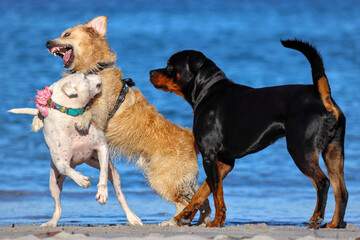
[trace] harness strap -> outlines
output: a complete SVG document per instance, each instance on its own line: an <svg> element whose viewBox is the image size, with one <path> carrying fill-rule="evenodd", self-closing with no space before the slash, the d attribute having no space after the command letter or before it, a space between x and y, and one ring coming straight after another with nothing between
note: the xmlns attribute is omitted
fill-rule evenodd
<svg viewBox="0 0 360 240"><path fill-rule="evenodd" d="M123 84L123 86L121 90L115 105L108 117L109 120L116 112L119 108L121 104L125 101L126 94L128 93L129 89L129 87L131 87L135 86L135 84L131 78L126 78L121 80Z"/></svg>

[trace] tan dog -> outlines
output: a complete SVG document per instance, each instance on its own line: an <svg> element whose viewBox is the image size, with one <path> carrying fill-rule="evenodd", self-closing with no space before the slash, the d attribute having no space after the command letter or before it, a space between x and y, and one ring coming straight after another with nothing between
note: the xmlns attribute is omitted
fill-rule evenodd
<svg viewBox="0 0 360 240"><path fill-rule="evenodd" d="M62 211L60 197L64 180L67 176L71 178L80 186L87 189L91 184L91 179L74 170L75 167L85 163L100 170L98 189L96 196L96 200L101 204L105 204L108 198L108 191L107 180L110 179L114 186L117 197L126 214L129 223L133 225L142 225L141 220L129 208L121 190L120 183L120 177L116 169L111 161L109 161L109 151L104 132L96 128L92 125L85 131L79 131L76 127L76 123L88 120L84 115L85 107L92 98L101 91L101 78L97 75L90 75L86 76L82 73L70 75L53 84L50 88L40 92L47 92L40 96L47 104L39 108L41 113L45 116L44 121L44 137L51 154L51 165L49 185L50 191L55 203L54 213L52 219L41 226L56 226L60 218ZM17 113L38 115L38 109L14 109L9 112Z"/></svg>
<svg viewBox="0 0 360 240"><path fill-rule="evenodd" d="M96 97L91 106L92 123L106 132L107 143L119 156L123 155L129 159L134 159L136 163L145 173L151 187L161 196L176 205L177 210L176 214L180 213L191 199L198 186L197 178L198 170L197 155L193 135L190 129L185 129L167 120L151 105L147 101L140 91L136 89L129 89L124 101L113 116L108 118L117 102L119 96L127 86L122 83L122 71L115 66L116 54L112 52L106 40L107 17L101 15L83 25L79 25L64 31L59 38L46 43L47 48L55 55L62 57L65 69L72 72L95 73L101 76L103 88L101 94ZM207 200L202 207L198 224L209 222L211 209ZM35 118L33 122L33 130L35 131L41 128L42 122ZM170 219L160 225L175 225L174 220ZM79 124L79 128L87 128L87 124Z"/></svg>

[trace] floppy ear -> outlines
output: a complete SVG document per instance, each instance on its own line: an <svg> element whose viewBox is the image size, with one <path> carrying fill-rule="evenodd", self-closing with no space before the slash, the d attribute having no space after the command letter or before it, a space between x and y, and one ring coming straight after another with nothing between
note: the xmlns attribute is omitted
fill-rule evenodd
<svg viewBox="0 0 360 240"><path fill-rule="evenodd" d="M77 95L77 90L73 84L69 82L68 82L64 84L61 89L69 98L74 97L78 96Z"/></svg>
<svg viewBox="0 0 360 240"><path fill-rule="evenodd" d="M84 25L85 27L89 27L93 28L96 32L100 34L100 36L104 36L106 35L107 25L107 21L108 17L106 16L100 16L91 20Z"/></svg>
<svg viewBox="0 0 360 240"><path fill-rule="evenodd" d="M191 51L188 56L188 62L190 71L194 73L197 73L204 63L207 58L200 52L196 51Z"/></svg>

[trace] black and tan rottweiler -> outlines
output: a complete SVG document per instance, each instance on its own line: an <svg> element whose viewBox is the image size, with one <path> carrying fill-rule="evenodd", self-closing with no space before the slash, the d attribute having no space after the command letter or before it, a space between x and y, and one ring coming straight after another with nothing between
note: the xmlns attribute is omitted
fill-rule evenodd
<svg viewBox="0 0 360 240"><path fill-rule="evenodd" d="M289 85L261 88L254 88L234 83L225 76L224 72L200 52L196 51L181 51L170 57L166 68L150 71L150 80L156 88L175 93L183 98L192 106L194 114L193 130L197 145L203 157L203 164L207 178L195 194L187 207L176 217L179 225L190 224L199 207L212 191L216 212L214 220L206 225L210 227L223 226L226 216L226 209L224 201L222 181L233 168L235 159L261 150L273 143L278 139L285 136L288 151L301 172L310 178L314 184L317 191L317 202L313 215L308 223L308 228L318 228L324 218L328 189L331 183L334 191L335 199L335 211L331 222L322 226L328 228L345 228L344 216L348 197L343 175L344 159L345 116L332 98L328 81L325 73L321 56L313 46L299 40L282 41L283 46L297 50L303 53L310 63L312 71L313 85ZM319 166L319 153L322 153L330 180L326 176Z"/></svg>

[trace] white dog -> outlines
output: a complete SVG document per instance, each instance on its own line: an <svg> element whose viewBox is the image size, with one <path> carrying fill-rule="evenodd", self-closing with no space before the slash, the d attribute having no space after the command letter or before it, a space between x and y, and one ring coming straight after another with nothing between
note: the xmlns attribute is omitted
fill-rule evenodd
<svg viewBox="0 0 360 240"><path fill-rule="evenodd" d="M55 202L55 207L52 219L40 226L56 226L60 218L62 212L60 200L60 195L65 177L67 176L71 178L80 186L87 189L91 184L91 179L74 170L75 166L85 163L100 170L99 182L97 186L98 190L95 198L101 204L105 204L108 198L108 193L107 180L109 179L113 185L118 199L126 215L127 219L131 225L142 225L140 218L130 209L121 190L119 174L109 157L109 152L104 133L90 124L91 116L89 111L87 111L86 106L91 99L101 91L101 78L97 75L72 74L62 79L55 83L50 87L38 92L36 103L38 109L25 108L19 109L13 109L9 112L36 115L40 112L44 117L44 128L43 132L46 143L50 151L52 161L51 165L49 185L51 194ZM86 132L77 130L79 125L88 127Z"/></svg>

